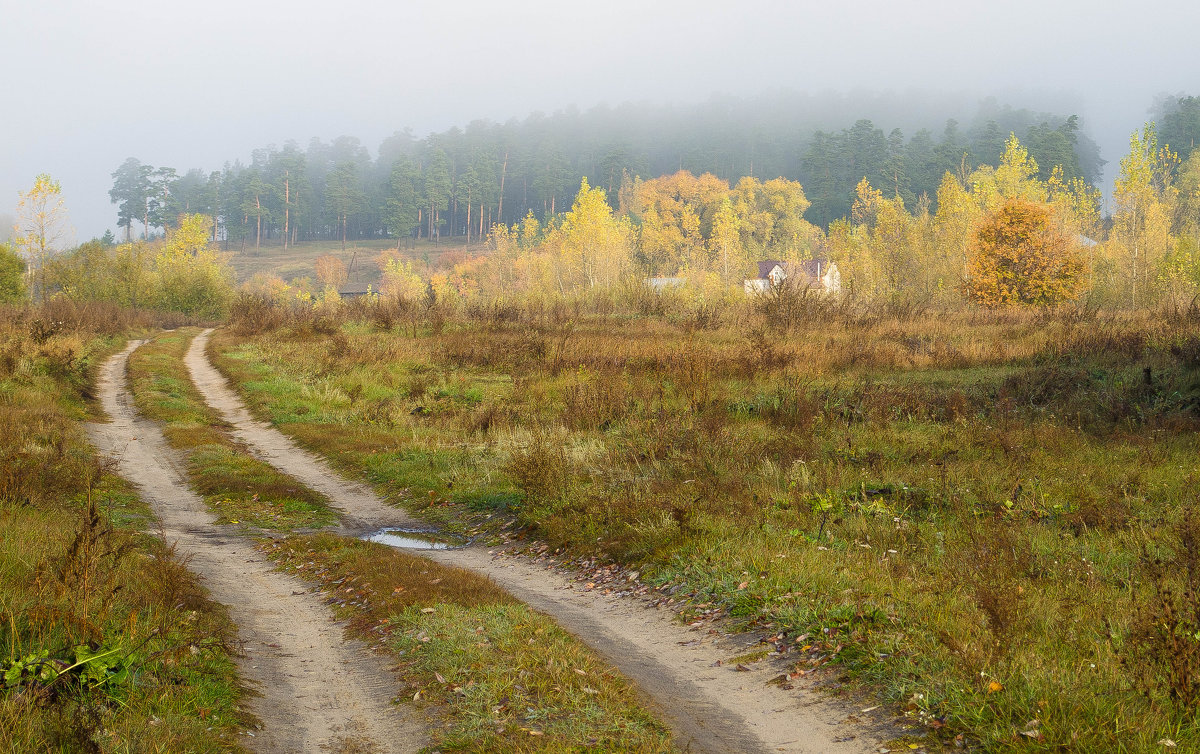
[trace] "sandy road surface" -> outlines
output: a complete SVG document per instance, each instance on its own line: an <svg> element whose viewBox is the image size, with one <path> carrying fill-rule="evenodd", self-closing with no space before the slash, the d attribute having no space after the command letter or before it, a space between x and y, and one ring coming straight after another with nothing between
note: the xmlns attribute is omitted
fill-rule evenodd
<svg viewBox="0 0 1200 754"><path fill-rule="evenodd" d="M682 627L668 611L650 608L640 602L578 589L563 575L521 557L495 556L477 547L459 550L419 553L487 575L519 599L544 612L605 657L642 689L674 732L678 745L690 751L719 753L768 752L843 753L877 751L883 736L847 719L853 712L813 691L800 688L789 690L767 683L781 671L769 661L752 664L747 672L716 662L752 650L733 637L716 636ZM354 521L372 528L404 522L407 518L363 486L345 481L317 456L302 449L275 428L254 419L229 383L209 362L206 353L209 331L195 338L185 360L193 379L207 399L234 428L239 438L275 467L323 492Z"/></svg>
<svg viewBox="0 0 1200 754"><path fill-rule="evenodd" d="M379 668L384 663L361 644L344 640L343 631L319 596L309 592L306 583L274 570L249 541L239 537L233 527L215 526L200 497L190 491L158 426L138 417L127 387L126 361L141 341L134 342L103 365L98 382L101 404L113 421L87 425L88 435L101 453L116 460L119 473L133 483L160 519L166 539L202 578L214 599L229 606L246 654L238 661L242 674L261 695L248 704L264 724L247 746L260 752L417 752L427 740L422 728L406 719L404 710L389 703L397 692L395 679Z"/></svg>

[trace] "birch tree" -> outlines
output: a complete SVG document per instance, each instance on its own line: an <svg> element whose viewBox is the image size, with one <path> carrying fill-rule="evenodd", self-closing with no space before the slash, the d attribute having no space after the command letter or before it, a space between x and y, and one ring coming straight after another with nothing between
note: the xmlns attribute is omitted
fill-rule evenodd
<svg viewBox="0 0 1200 754"><path fill-rule="evenodd" d="M60 183L48 174L43 173L37 176L33 185L28 191L20 193L16 212L17 220L14 226L14 242L22 251L26 260L27 286L43 303L46 299L45 282L45 262L50 253L67 235L66 211Z"/></svg>

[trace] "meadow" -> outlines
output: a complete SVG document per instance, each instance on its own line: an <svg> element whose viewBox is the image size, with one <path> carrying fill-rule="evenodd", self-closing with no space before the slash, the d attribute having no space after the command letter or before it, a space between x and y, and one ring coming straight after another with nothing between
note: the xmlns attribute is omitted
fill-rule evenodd
<svg viewBox="0 0 1200 754"><path fill-rule="evenodd" d="M253 281L256 277L263 278L277 277L288 282L306 278L319 289L317 270L317 259L328 255L339 259L347 269L347 280L342 289L355 291L380 290L383 278L377 262L381 254L397 248L396 240L370 239L354 241L344 247L340 242L322 241L301 242L286 249L274 242L259 249L228 244L229 263L239 282ZM461 239L444 240L437 244L424 239L401 243L402 256L425 269L442 269L469 254L478 254L481 248L478 244L471 246L464 245Z"/></svg>
<svg viewBox="0 0 1200 754"><path fill-rule="evenodd" d="M1200 339L1195 313L862 306L784 291L754 302L699 306L676 297L636 293L620 304L605 299L459 306L360 300L335 308L290 310L250 296L235 304L231 326L215 335L211 354L260 415L426 519L448 528L526 538L573 557L591 557L641 571L642 579L709 613L727 614L735 626L771 628L798 650L797 670L860 685L924 728L927 742L1002 750L1151 751L1200 747L1195 718L1200 690L1200 549L1195 512Z"/></svg>

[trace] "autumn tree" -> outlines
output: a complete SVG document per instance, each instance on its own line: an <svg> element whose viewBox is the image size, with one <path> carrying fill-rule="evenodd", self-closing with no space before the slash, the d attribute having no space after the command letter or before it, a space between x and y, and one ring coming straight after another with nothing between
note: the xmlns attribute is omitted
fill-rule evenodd
<svg viewBox="0 0 1200 754"><path fill-rule="evenodd" d="M974 227L982 214L978 203L975 198L952 173L946 172L937 191L937 209L933 219L934 246L942 266L945 270L945 280L956 288L965 279Z"/></svg>
<svg viewBox="0 0 1200 754"><path fill-rule="evenodd" d="M344 286L349 278L346 266L342 260L332 255L328 254L318 257L315 261L315 272L318 280L327 288L337 290Z"/></svg>
<svg viewBox="0 0 1200 754"><path fill-rule="evenodd" d="M1057 225L1049 206L1019 198L1010 200L982 220L974 235L968 269L967 292L973 300L988 306L1018 305L1049 306L1076 299L1085 288L1087 268L1080 247Z"/></svg>
<svg viewBox="0 0 1200 754"><path fill-rule="evenodd" d="M632 212L640 224L639 255L648 271L660 274L676 274L682 267L707 268L705 239L709 237L716 213L729 196L729 184L710 174L696 176L687 171L679 171L673 174L635 183Z"/></svg>
<svg viewBox="0 0 1200 754"><path fill-rule="evenodd" d="M415 301L420 299L426 289L426 283L413 269L411 261L403 258L395 251L388 251L379 256L378 263L382 277L382 293L391 298L400 300Z"/></svg>
<svg viewBox="0 0 1200 754"><path fill-rule="evenodd" d="M976 202L986 211L993 211L1010 200L1019 198L1034 202L1043 202L1047 199L1045 184L1038 179L1039 167L1037 162L1014 134L1010 133L997 166L984 165L972 173L969 179Z"/></svg>
<svg viewBox="0 0 1200 754"><path fill-rule="evenodd" d="M1119 174L1115 182L1113 226L1111 237L1125 257L1130 306L1136 307L1148 300L1160 266L1173 244L1171 232L1172 214L1176 196L1173 180L1179 157L1167 147L1160 147L1154 123L1149 123L1142 130L1131 135L1129 154L1121 160Z"/></svg>
<svg viewBox="0 0 1200 754"><path fill-rule="evenodd" d="M209 245L209 218L202 215L183 215L178 228L168 233L167 238L154 260L153 275L156 306L162 310L179 312L204 319L218 319L227 313L233 294L233 273L226 260Z"/></svg>
<svg viewBox="0 0 1200 754"><path fill-rule="evenodd" d="M45 173L37 175L33 186L28 191L19 193L13 241L23 251L26 260L27 287L45 302L46 298L44 272L47 258L67 233L66 214L60 183Z"/></svg>
<svg viewBox="0 0 1200 754"><path fill-rule="evenodd" d="M61 295L76 301L116 301L116 291L112 250L100 241L89 241L68 252L57 255L46 264L45 285L50 295Z"/></svg>
<svg viewBox="0 0 1200 754"><path fill-rule="evenodd" d="M719 264L722 280L727 284L736 284L749 266L747 257L740 238L741 220L737 215L730 200L725 198L721 203L713 219L709 245L713 255Z"/></svg>
<svg viewBox="0 0 1200 754"><path fill-rule="evenodd" d="M627 219L614 217L603 188L591 188L585 177L571 210L563 217L561 249L562 259L568 269L574 273L576 284L590 288L612 286L632 265L633 231Z"/></svg>

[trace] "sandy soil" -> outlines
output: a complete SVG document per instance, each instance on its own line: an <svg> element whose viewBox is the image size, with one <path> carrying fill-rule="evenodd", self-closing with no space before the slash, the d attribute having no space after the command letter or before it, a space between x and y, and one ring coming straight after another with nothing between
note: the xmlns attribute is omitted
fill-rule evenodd
<svg viewBox="0 0 1200 754"><path fill-rule="evenodd" d="M105 363L97 383L102 406L113 421L87 425L88 434L101 453L116 460L120 474L133 482L160 520L164 537L202 578L214 599L229 606L245 651L238 663L243 676L260 696L248 703L264 726L245 742L253 750L263 752L416 752L428 741L422 727L407 719L403 709L389 703L398 692L396 680L380 668L385 663L361 644L343 640L343 630L320 599L304 582L278 572L234 527L215 526L201 499L189 490L176 458L156 425L139 418L126 385L127 358L141 342L137 341Z"/></svg>
<svg viewBox="0 0 1200 754"><path fill-rule="evenodd" d="M516 597L547 614L609 660L638 685L673 732L680 747L691 752L733 753L754 752L874 752L895 733L861 721L856 711L800 684L789 690L770 683L784 668L768 660L746 665L743 671L728 659L761 647L755 638L722 635L681 625L670 611L647 606L641 601L578 588L563 574L523 557L499 556L477 547L419 554L487 575ZM301 449L275 428L254 419L225 379L207 360L208 330L195 339L185 359L194 380L208 400L263 459L324 493L357 522L373 528L404 521L400 512L388 506L366 487L345 481L316 455Z"/></svg>

